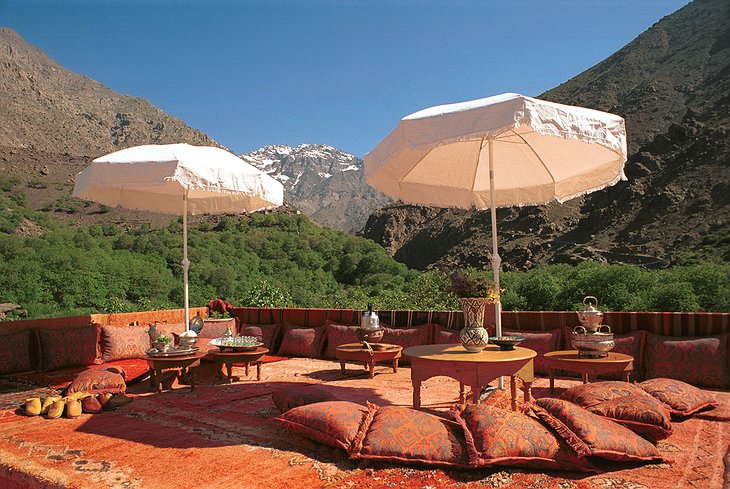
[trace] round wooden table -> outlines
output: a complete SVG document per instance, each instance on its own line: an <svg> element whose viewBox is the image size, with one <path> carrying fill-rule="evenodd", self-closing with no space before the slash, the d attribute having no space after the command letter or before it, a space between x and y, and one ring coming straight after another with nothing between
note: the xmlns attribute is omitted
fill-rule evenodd
<svg viewBox="0 0 730 489"><path fill-rule="evenodd" d="M466 399L464 385L471 386L473 403L479 403L482 388L501 376L510 376L511 384L512 410L517 411L516 392L516 377L523 381L525 403L531 400L531 385L534 379L533 359L538 353L527 348L517 347L513 350L500 350L498 346L490 344L482 352L469 352L460 343L416 346L405 349L402 353L411 360L411 376L413 387L413 407L420 409L420 389L422 381L438 376L446 376L458 380L460 384L460 403L465 403Z"/></svg>
<svg viewBox="0 0 730 489"><path fill-rule="evenodd" d="M196 368L200 366L201 358L205 356L207 352L199 351L189 355L179 356L157 357L146 356L143 358L147 363L150 369L150 380L152 388L157 388L158 393L163 391L161 379L163 371L173 369L179 370L178 378L188 377L190 383L191 391L195 389L196 381Z"/></svg>
<svg viewBox="0 0 730 489"><path fill-rule="evenodd" d="M608 352L607 357L590 358L592 357L579 356L578 350L565 350L549 352L544 354L544 359L549 369L550 392L554 392L554 370L558 369L581 374L583 382L587 383L598 375L613 372L622 372L625 381L629 383L629 376L633 369L633 357L629 355L613 352Z"/></svg>
<svg viewBox="0 0 730 489"><path fill-rule="evenodd" d="M336 347L336 356L340 363L341 369L344 374L345 370L345 362L349 360L354 362L361 363L367 368L369 368L369 377L374 378L374 366L376 362L383 361L392 361L393 373L397 372L398 363L403 349L402 346L382 343L370 343L372 349L368 349L361 343L349 343Z"/></svg>
<svg viewBox="0 0 730 489"><path fill-rule="evenodd" d="M233 365L237 363L243 363L245 368L245 375L249 376L249 366L252 362L256 364L257 374L256 380L260 382L262 360L265 354L269 353L269 349L264 347L258 347L254 350L248 351L233 351L223 350L225 351L213 350L209 351L208 357L214 360L217 374L220 379L222 366L225 365L227 372L227 379L228 383L232 383L232 373Z"/></svg>

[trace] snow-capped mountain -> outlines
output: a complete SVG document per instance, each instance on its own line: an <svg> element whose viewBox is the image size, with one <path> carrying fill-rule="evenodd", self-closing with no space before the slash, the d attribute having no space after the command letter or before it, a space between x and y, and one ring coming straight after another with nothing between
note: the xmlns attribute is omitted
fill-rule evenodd
<svg viewBox="0 0 730 489"><path fill-rule="evenodd" d="M285 188L285 200L296 206L320 224L347 231L358 230L362 228L371 212L389 201L385 196L375 191L364 182L363 161L355 156L328 145L320 144L303 144L296 147L281 145L270 145L239 156L246 162L260 169L281 182Z"/></svg>

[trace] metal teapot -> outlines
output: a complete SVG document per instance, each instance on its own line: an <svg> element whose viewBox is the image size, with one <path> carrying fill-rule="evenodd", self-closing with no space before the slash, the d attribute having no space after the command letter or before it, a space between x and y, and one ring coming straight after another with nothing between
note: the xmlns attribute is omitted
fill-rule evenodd
<svg viewBox="0 0 730 489"><path fill-rule="evenodd" d="M360 323L360 327L366 329L380 329L379 318L377 314L373 310L372 303L368 303L368 310L363 313Z"/></svg>
<svg viewBox="0 0 730 489"><path fill-rule="evenodd" d="M361 341L370 343L380 341L384 335L384 330L380 325L378 315L373 310L372 303L368 303L368 310L361 316L360 327L356 329L356 333Z"/></svg>
<svg viewBox="0 0 730 489"><path fill-rule="evenodd" d="M583 304L586 306L584 311L576 311L581 324L588 333L595 333L601 324L603 317L603 313L596 308L598 302L596 297L592 296L586 296L583 300Z"/></svg>

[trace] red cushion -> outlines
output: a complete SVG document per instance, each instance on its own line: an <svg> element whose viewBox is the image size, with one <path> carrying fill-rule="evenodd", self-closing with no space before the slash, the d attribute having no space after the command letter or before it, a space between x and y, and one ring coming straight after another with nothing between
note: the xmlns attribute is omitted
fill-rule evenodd
<svg viewBox="0 0 730 489"><path fill-rule="evenodd" d="M145 356L145 352L151 347L150 338L146 328L139 326L116 326L104 325L101 329L101 349L103 361L112 361L130 358L137 358Z"/></svg>
<svg viewBox="0 0 730 489"><path fill-rule="evenodd" d="M536 351L538 355L533 360L534 372L540 374L545 375L549 375L549 368L546 364L543 355L548 352L557 350L560 343L561 333L561 329L558 328L547 331L529 331L503 330L503 336L521 336L526 339L518 346Z"/></svg>
<svg viewBox="0 0 730 489"><path fill-rule="evenodd" d="M465 467L469 466L469 456L461 426L456 422L409 408L394 406L385 406L376 410L373 419L363 437L358 439L352 450L351 458L374 459L390 461L417 462L433 465Z"/></svg>
<svg viewBox="0 0 730 489"><path fill-rule="evenodd" d="M198 337L202 338L213 339L221 337L225 334L226 330L230 330L232 334L236 334L236 325L234 317L224 320L215 320L205 319L203 327L200 333L198 333Z"/></svg>
<svg viewBox="0 0 730 489"><path fill-rule="evenodd" d="M239 330L239 334L245 336L255 336L262 342L264 347L273 350L274 344L280 328L279 323L275 323L271 324L242 324Z"/></svg>
<svg viewBox="0 0 730 489"><path fill-rule="evenodd" d="M447 328L438 324L433 324L433 344L447 344L460 343L460 330Z"/></svg>
<svg viewBox="0 0 730 489"><path fill-rule="evenodd" d="M324 354L324 358L332 359L336 358L336 348L343 344L360 342L356 332L358 326L345 325L336 323L328 320L325 324L326 332L326 346Z"/></svg>
<svg viewBox="0 0 730 489"><path fill-rule="evenodd" d="M646 364L646 378L673 378L699 387L730 388L730 374L728 364L728 334L698 338L668 337L649 333L645 352Z"/></svg>
<svg viewBox="0 0 730 489"><path fill-rule="evenodd" d="M367 407L346 401L329 401L295 407L285 412L275 419L285 427L305 437L327 445L348 450L350 449L358 433L363 422L370 419L369 415L370 411Z"/></svg>
<svg viewBox="0 0 730 489"><path fill-rule="evenodd" d="M431 343L431 339L432 323L427 323L422 325L406 328L398 328L384 327L384 335L381 343L401 345L404 349L413 346L425 345Z"/></svg>
<svg viewBox="0 0 730 489"><path fill-rule="evenodd" d="M653 441L664 439L671 435L672 430L670 414L663 404L637 386L626 382L616 381L606 381L579 385L567 390L559 397L585 408L593 413L610 419Z"/></svg>
<svg viewBox="0 0 730 489"><path fill-rule="evenodd" d="M663 403L672 415L680 418L689 416L699 411L717 406L717 402L707 393L691 385L684 382L672 379L660 378L655 378L638 384L639 387Z"/></svg>
<svg viewBox="0 0 730 489"><path fill-rule="evenodd" d="M66 367L91 365L99 361L98 350L99 327L95 324L80 328L41 329L37 330L38 345L41 362L41 370L51 370Z"/></svg>
<svg viewBox="0 0 730 489"><path fill-rule="evenodd" d="M0 375L12 373L27 372L33 370L30 353L31 335L31 330L22 330L20 331L0 335Z"/></svg>
<svg viewBox="0 0 730 489"><path fill-rule="evenodd" d="M664 461L653 444L624 427L607 419L594 414L581 407L566 400L550 398L537 399L533 407L535 414L550 426L574 448L579 447L581 442L586 445L589 455L616 461ZM584 452L585 448L578 451Z"/></svg>
<svg viewBox="0 0 730 489"><path fill-rule="evenodd" d="M65 395L69 395L76 392L97 393L122 393L126 391L125 377L125 373L123 369L119 367L97 367L81 372L71 383L66 390Z"/></svg>
<svg viewBox="0 0 730 489"><path fill-rule="evenodd" d="M322 346L325 335L325 326L310 328L304 328L290 323L288 324L278 353L281 355L306 357L313 358L321 358L321 354Z"/></svg>
<svg viewBox="0 0 730 489"><path fill-rule="evenodd" d="M501 465L561 470L594 471L584 457L576 455L567 443L535 419L522 413L510 411L486 405L467 404L463 407L452 408L451 415L463 426L472 465L481 466Z"/></svg>
<svg viewBox="0 0 730 489"><path fill-rule="evenodd" d="M276 390L272 395L272 400L276 407L283 413L295 407L327 401L335 401L339 399L327 389L317 385L309 384L296 384Z"/></svg>

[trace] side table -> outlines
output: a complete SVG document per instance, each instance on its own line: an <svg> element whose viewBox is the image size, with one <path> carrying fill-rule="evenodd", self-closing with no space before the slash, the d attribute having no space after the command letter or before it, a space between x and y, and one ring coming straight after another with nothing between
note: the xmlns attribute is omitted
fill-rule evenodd
<svg viewBox="0 0 730 489"><path fill-rule="evenodd" d="M213 359L216 365L215 369L219 378L221 377L221 370L225 364L227 375L227 382L232 384L232 371L234 363L243 363L245 368L245 375L248 376L249 372L249 364L256 363L257 375L256 380L260 382L261 376L261 370L262 360L265 354L269 353L269 348L259 347L251 351L221 351L211 350L208 354L209 358Z"/></svg>
<svg viewBox="0 0 730 489"><path fill-rule="evenodd" d="M629 383L629 378L630 374L633 370L633 357L629 355L613 352L609 352L606 357L593 358L581 356L580 357L577 350L565 350L549 352L544 354L544 359L549 369L550 392L554 392L554 370L558 369L581 374L583 383L588 383L591 379L595 380L596 375L614 372L621 372L625 381Z"/></svg>
<svg viewBox="0 0 730 489"><path fill-rule="evenodd" d="M199 351L191 355L164 357L154 357L146 356L143 358L147 363L150 369L150 379L152 388L156 388L158 392L162 392L162 384L161 380L162 374L165 370L175 369L179 371L178 377L181 378L187 374L190 381L191 391L195 389L196 381L196 370L200 365L201 358L207 353Z"/></svg>
<svg viewBox="0 0 730 489"><path fill-rule="evenodd" d="M374 378L374 366L376 362L383 361L392 361L393 372L397 374L398 363L403 349L400 345L396 345L381 343L371 343L372 350L364 347L362 343L350 343L341 345L336 348L336 356L340 363L341 369L344 374L345 370L345 361L351 361L361 363L367 368L369 368L369 378Z"/></svg>

